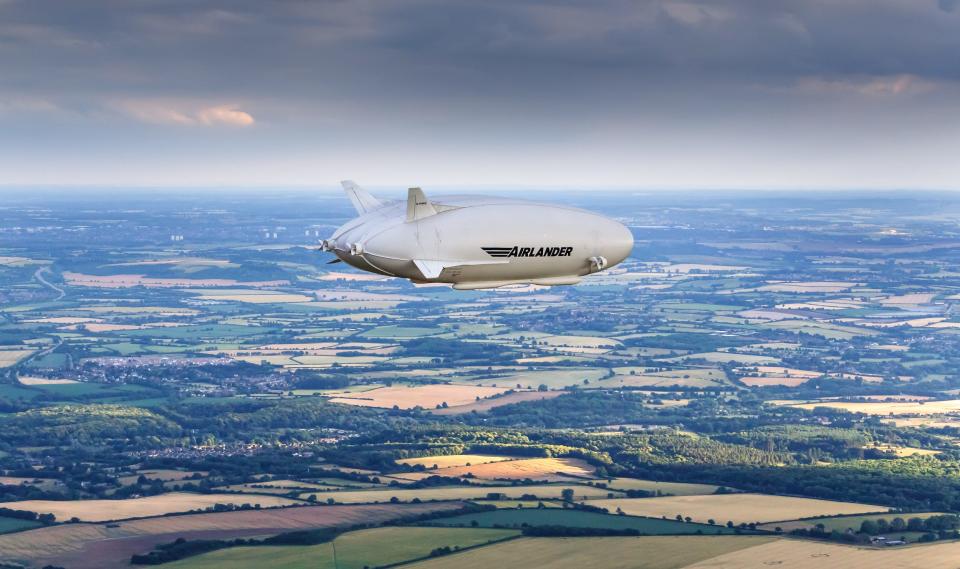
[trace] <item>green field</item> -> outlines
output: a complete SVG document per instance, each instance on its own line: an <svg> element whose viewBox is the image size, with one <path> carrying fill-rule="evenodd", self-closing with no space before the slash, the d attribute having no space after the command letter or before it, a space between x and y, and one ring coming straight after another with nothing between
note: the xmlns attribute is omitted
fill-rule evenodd
<svg viewBox="0 0 960 569"><path fill-rule="evenodd" d="M79 399L104 403L123 401L129 399L137 399L150 398L158 395L160 391L139 385L127 384L74 383L70 384L33 385L31 388L43 393L47 397L53 400L68 399Z"/></svg>
<svg viewBox="0 0 960 569"><path fill-rule="evenodd" d="M550 389L560 389L574 385L582 387L591 387L583 381L588 380L596 387L604 387L605 385L601 379L608 373L605 369L593 367L586 367L582 368L564 368L533 371L522 371L508 375L478 378L474 379L457 379L456 383L467 383L486 386L493 385L504 387L520 387L530 389L536 389L541 385L545 385Z"/></svg>
<svg viewBox="0 0 960 569"><path fill-rule="evenodd" d="M29 529L31 529L42 525L41 523L36 521L5 517L0 517L0 534L7 533Z"/></svg>
<svg viewBox="0 0 960 569"><path fill-rule="evenodd" d="M350 532L340 536L334 542L310 546L275 546L237 547L218 551L164 565L170 569L219 569L225 567L233 569L256 569L267 567L274 569L359 569L366 567L374 567L427 557L433 549L443 547L464 548L502 540L518 534L512 530L404 527L388 527Z"/></svg>
<svg viewBox="0 0 960 569"><path fill-rule="evenodd" d="M628 478L615 478L606 482L608 488L619 490L640 490L667 495L683 496L686 495L703 495L715 493L718 488L717 485L665 482Z"/></svg>
<svg viewBox="0 0 960 569"><path fill-rule="evenodd" d="M414 338L435 335L443 331L435 328L387 325L378 327L364 332L358 335L368 338L381 338L385 339L400 338Z"/></svg>
<svg viewBox="0 0 960 569"><path fill-rule="evenodd" d="M812 526L822 523L826 531L836 530L841 532L851 529L858 532L863 521L870 520L874 521L884 519L889 522L895 518L899 517L906 521L912 518L918 518L925 519L932 516L941 515L946 515L941 512L928 512L924 513L907 513L843 516L828 518L818 518L803 520L801 521Z"/></svg>
<svg viewBox="0 0 960 569"><path fill-rule="evenodd" d="M114 336L156 338L191 340L202 340L251 336L268 334L276 330L272 328L253 326L244 326L227 324L217 325L192 325L164 328L155 328L120 331L109 333Z"/></svg>
<svg viewBox="0 0 960 569"><path fill-rule="evenodd" d="M524 508L522 509L502 509L435 520L429 523L445 526L473 526L489 528L496 527L511 527L555 525L568 527L601 528L618 530L633 529L648 535L713 534L732 534L734 530L724 526L689 523L661 519L598 513L579 510L547 508Z"/></svg>
<svg viewBox="0 0 960 569"><path fill-rule="evenodd" d="M407 566L413 569L493 569L503 568L544 569L681 569L695 563L742 549L768 543L771 538L755 536L657 536L653 537L523 538L517 539L452 555L423 561ZM820 565L791 565L795 567L831 567L826 563ZM722 567L737 567L726 564Z"/></svg>
<svg viewBox="0 0 960 569"><path fill-rule="evenodd" d="M25 367L34 369L41 368L60 369L66 367L67 363L67 355L60 353L49 353L28 361L25 365Z"/></svg>
<svg viewBox="0 0 960 569"><path fill-rule="evenodd" d="M40 391L8 383L4 383L0 385L0 398L5 399L31 399L43 394Z"/></svg>

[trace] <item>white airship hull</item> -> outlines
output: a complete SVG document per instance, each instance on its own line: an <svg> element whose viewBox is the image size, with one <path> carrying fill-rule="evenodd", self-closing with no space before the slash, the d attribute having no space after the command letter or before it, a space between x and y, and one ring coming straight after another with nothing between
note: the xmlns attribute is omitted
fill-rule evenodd
<svg viewBox="0 0 960 569"><path fill-rule="evenodd" d="M523 283L550 285L576 284L584 276L619 263L629 255L633 245L631 232L618 222L591 212L568 207L499 198L457 197L428 201L420 189L412 189L407 203L380 204L367 195L363 197L372 208L355 219L341 227L324 245L343 261L363 270L423 282L449 283L458 289L488 288Z"/></svg>

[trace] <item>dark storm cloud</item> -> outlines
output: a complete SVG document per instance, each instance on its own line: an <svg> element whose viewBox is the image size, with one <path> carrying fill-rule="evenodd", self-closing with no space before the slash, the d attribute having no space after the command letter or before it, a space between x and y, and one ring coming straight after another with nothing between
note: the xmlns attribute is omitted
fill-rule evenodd
<svg viewBox="0 0 960 569"><path fill-rule="evenodd" d="M27 153L24 140L43 148L80 140L85 152L93 144L106 155L149 139L157 157L210 151L209 143L223 144L223 152L263 159L271 152L280 153L275 172L293 164L295 153L331 155L343 148L372 145L397 139L442 156L451 145L489 153L491 164L531 150L558 157L560 144L574 157L582 140L590 140L593 154L622 166L626 150L684 149L683 162L704 163L707 143L731 147L731 131L744 138L736 143L763 153L786 127L796 129L793 140L816 137L815 128L847 129L850 144L884 121L907 120L898 130L955 123L960 45L959 0L647 0L483 1L427 0L310 2L301 0L0 0L0 129L18 136L0 134L0 149ZM777 160L795 160L809 150L803 146L782 151ZM384 149L378 161L385 164L398 153L394 147ZM246 140L235 133L254 131L259 135ZM690 140L703 140L704 148L690 149ZM133 129L150 127L150 139Z"/></svg>
<svg viewBox="0 0 960 569"><path fill-rule="evenodd" d="M705 2L293 2L167 2L21 0L0 5L0 49L4 89L40 90L57 87L95 96L144 92L189 95L237 89L237 95L281 97L291 88L374 97L362 89L391 86L401 92L423 93L483 89L494 92L533 88L552 79L577 80L568 73L585 72L585 81L609 74L633 74L637 81L714 78L763 82L803 76L888 75L908 74L931 79L959 79L960 18L951 14L957 0L807 0L724 0Z"/></svg>

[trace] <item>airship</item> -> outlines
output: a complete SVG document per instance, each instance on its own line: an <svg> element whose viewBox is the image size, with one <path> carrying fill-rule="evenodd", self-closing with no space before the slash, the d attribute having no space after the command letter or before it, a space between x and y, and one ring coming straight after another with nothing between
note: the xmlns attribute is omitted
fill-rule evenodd
<svg viewBox="0 0 960 569"><path fill-rule="evenodd" d="M475 196L452 196L429 199L421 188L409 188L406 200L385 201L376 198L353 182L345 180L342 185L359 216L337 229L331 237L321 242L321 249L337 255L331 263L342 262L371 273L408 279L415 283L447 283L457 290L485 289L528 284L552 286L577 284L586 276L614 266L626 259L632 251L634 241L630 230L619 222L593 212L566 206L499 197Z"/></svg>

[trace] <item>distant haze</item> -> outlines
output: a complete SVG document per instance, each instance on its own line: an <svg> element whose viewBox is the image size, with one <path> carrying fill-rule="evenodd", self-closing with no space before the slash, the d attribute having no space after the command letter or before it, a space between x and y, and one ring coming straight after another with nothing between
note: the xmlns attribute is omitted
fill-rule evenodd
<svg viewBox="0 0 960 569"><path fill-rule="evenodd" d="M260 1L0 0L0 185L233 186L329 186L346 177L373 186L617 189L728 188L758 189L891 188L960 189L960 0L448 1Z"/></svg>

